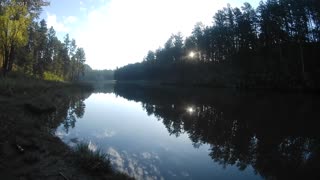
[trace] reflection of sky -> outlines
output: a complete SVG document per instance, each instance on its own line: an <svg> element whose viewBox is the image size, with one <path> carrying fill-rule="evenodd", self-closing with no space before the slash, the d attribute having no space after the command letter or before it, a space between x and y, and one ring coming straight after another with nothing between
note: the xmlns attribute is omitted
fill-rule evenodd
<svg viewBox="0 0 320 180"><path fill-rule="evenodd" d="M172 135L171 137L162 122L152 115L148 116L139 102L130 101L112 94L93 94L85 101L86 107L84 117L76 121L75 129L70 129L68 135L64 131L63 125L57 129L56 135L62 139L71 146L74 146L76 142L83 141L87 141L93 150L99 148L110 155L111 161L115 168L139 179L238 179L259 179L259 177L255 176L251 167L242 172L236 167L228 167L225 169L213 161L208 155L209 145L203 145L198 148L194 148L187 134L182 134L178 137Z"/></svg>
<svg viewBox="0 0 320 180"><path fill-rule="evenodd" d="M158 167L159 167L160 160L157 154L153 153L143 152L140 154L134 154L136 153L131 154L127 153L127 151L118 152L117 150L111 147L109 147L107 151L107 152L110 156L111 161L114 167L115 167L119 170L125 172L131 176L132 176L138 179L164 179L161 175L160 171Z"/></svg>

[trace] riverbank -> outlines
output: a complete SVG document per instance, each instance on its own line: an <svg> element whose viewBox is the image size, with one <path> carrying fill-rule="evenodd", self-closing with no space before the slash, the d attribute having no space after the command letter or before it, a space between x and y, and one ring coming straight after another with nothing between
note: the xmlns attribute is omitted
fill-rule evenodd
<svg viewBox="0 0 320 180"><path fill-rule="evenodd" d="M109 165L89 164L81 164L81 162L88 162L88 160L83 161L83 157L89 158L104 157L103 154L99 154L89 153L89 156L82 156L76 149L72 149L65 144L57 137L54 134L55 129L62 123L63 119L68 112L68 104L72 102L72 98L80 92L89 94L92 89L88 84L76 84L38 80L30 78L24 78L8 77L0 79L0 177L3 179L17 179L21 180L38 179L65 179L129 179L126 175L115 172ZM92 168L92 166L98 166L103 168ZM107 163L109 161L100 161ZM109 169L103 169L104 167Z"/></svg>
<svg viewBox="0 0 320 180"><path fill-rule="evenodd" d="M301 85L293 86L289 86L289 85L285 83L281 85L281 83L278 83L278 85L254 85L252 82L251 84L247 82L241 82L237 84L226 84L220 83L196 82L188 81L184 82L178 81L163 81L157 80L159 81L143 80L119 80L115 83L120 84L139 85L149 87L167 87L190 88L196 88L227 89L231 89L239 91L259 91L276 92L299 93L318 93L320 89L319 87L311 86L301 83L299 84Z"/></svg>

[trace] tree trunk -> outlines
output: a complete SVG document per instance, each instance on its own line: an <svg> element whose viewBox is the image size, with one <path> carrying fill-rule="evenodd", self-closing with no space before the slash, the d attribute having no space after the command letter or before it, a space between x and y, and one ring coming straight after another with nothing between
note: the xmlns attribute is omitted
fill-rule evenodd
<svg viewBox="0 0 320 180"><path fill-rule="evenodd" d="M15 51L14 47L12 45L9 56L8 71L9 72L12 70L13 64L14 59Z"/></svg>
<svg viewBox="0 0 320 180"><path fill-rule="evenodd" d="M302 72L302 78L305 82L306 78L305 67L304 61L304 57L302 44L300 41L299 45L300 55L301 66L302 70L301 68Z"/></svg>
<svg viewBox="0 0 320 180"><path fill-rule="evenodd" d="M8 71L9 59L10 58L9 55L9 50L6 49L4 52L4 60L2 69L3 71L3 76L7 76L6 75Z"/></svg>

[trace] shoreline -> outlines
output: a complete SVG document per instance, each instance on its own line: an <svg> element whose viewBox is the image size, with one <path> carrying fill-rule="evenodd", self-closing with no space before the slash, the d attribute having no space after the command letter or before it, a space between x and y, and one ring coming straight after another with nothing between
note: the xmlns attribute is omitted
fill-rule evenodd
<svg viewBox="0 0 320 180"><path fill-rule="evenodd" d="M7 90L0 92L0 130L1 134L0 139L0 174L2 178L7 179L64 179L130 179L130 177L122 173L117 172L113 169L94 171L90 170L79 164L80 154L66 144L52 132L62 123L66 108L64 105L71 101L71 97L81 93L87 92L91 93L92 89L88 84L76 84L46 81L31 79L19 79L9 78L0 80L0 90Z"/></svg>
<svg viewBox="0 0 320 180"><path fill-rule="evenodd" d="M216 89L224 89L233 90L241 92L251 92L260 91L276 93L305 93L318 94L320 91L320 89L318 88L300 87L291 87L293 88L287 87L258 87L250 86L252 87L246 86L236 86L220 85L209 83L198 83L186 82L160 81L138 80L116 80L115 84L122 84L135 85L151 87L162 87L183 88L195 88Z"/></svg>

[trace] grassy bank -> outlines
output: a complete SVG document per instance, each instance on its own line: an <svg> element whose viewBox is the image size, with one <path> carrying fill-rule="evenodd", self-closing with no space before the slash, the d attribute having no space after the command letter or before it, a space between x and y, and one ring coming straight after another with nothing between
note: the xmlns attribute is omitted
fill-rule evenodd
<svg viewBox="0 0 320 180"><path fill-rule="evenodd" d="M4 179L89 179L130 179L127 176L116 172L112 169L106 155L100 152L92 152L84 144L80 144L77 149L72 149L65 144L57 137L53 135L56 129L64 120L68 113L69 106L80 99L83 100L90 95L92 87L87 84L78 84L63 82L46 81L27 77L18 77L10 76L5 78L0 78L0 177Z"/></svg>
<svg viewBox="0 0 320 180"><path fill-rule="evenodd" d="M4 77L0 76L0 95L15 96L22 96L20 95L28 96L32 96L41 94L45 93L49 90L55 90L55 91L61 88L66 89L66 88L71 89L78 89L90 91L93 88L88 84L90 83L74 83L59 81L49 81L40 79L36 79L32 77L20 75L22 74L12 74L7 77Z"/></svg>

